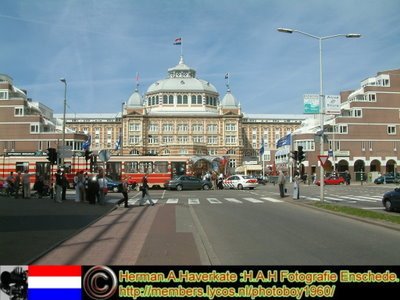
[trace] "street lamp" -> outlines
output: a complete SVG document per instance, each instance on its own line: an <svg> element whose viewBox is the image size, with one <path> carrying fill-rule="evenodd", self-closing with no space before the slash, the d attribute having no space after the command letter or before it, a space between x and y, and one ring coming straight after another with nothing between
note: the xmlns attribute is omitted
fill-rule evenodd
<svg viewBox="0 0 400 300"><path fill-rule="evenodd" d="M324 123L324 105L323 84L322 49L322 41L328 39L339 37L354 38L360 38L361 34L352 33L346 34L339 34L321 37L317 36L301 31L295 29L283 28L278 28L277 31L285 33L297 33L319 40L319 53L320 75L320 90L319 95L320 117L320 125L322 133L320 137L320 154L323 155L324 153L323 149L324 141L323 125ZM323 202L324 200L324 169L322 163L320 166L320 201Z"/></svg>
<svg viewBox="0 0 400 300"><path fill-rule="evenodd" d="M66 115L66 108L67 86L67 82L65 78L61 78L60 81L64 83L65 88L64 89L64 98L63 113L63 117L62 136L62 147L60 152L62 153L61 157L60 162L63 167L64 163L65 147L65 133Z"/></svg>

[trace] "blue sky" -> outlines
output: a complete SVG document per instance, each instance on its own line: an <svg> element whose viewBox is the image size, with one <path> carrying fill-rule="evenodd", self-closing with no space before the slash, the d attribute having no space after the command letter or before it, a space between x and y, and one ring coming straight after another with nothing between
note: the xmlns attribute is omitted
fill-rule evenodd
<svg viewBox="0 0 400 300"><path fill-rule="evenodd" d="M294 28L318 36L325 36L344 33L361 33L362 39L335 38L323 41L324 94L337 94L341 91L359 88L361 80L374 75L379 71L400 68L400 1L396 0L247 0L53 0L2 0L0 14L1 41L0 46L0 73L12 76L15 86L28 90L28 96L47 105L57 113L61 113L63 108L64 86L58 79L65 77L68 83L68 113L102 112L118 112L134 90L136 73L140 72L140 92L145 93L150 84L166 77L167 69L179 63L180 47L172 45L175 38L182 37L185 63L196 70L198 78L210 81L219 90L221 100L226 91L224 75L229 72L232 92L240 102L245 113L299 114L303 112L303 94L319 92L319 58L318 41L299 34L279 33L276 29L280 27Z"/></svg>

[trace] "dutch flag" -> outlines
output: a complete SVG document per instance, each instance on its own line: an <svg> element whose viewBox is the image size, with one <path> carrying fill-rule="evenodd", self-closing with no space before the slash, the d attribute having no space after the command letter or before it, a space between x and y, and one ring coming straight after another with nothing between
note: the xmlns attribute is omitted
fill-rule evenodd
<svg viewBox="0 0 400 300"><path fill-rule="evenodd" d="M76 300L81 299L81 266L28 266L28 299L31 300Z"/></svg>
<svg viewBox="0 0 400 300"><path fill-rule="evenodd" d="M180 38L176 38L173 44L176 45L181 45L182 43L182 38L178 37Z"/></svg>

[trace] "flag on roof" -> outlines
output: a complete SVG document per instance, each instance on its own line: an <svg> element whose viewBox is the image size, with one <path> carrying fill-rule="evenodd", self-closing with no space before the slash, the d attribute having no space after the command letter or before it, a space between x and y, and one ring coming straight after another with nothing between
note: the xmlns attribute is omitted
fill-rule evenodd
<svg viewBox="0 0 400 300"><path fill-rule="evenodd" d="M173 44L176 45L181 45L182 43L182 38L178 37L180 38L176 38Z"/></svg>
<svg viewBox="0 0 400 300"><path fill-rule="evenodd" d="M91 145L91 136L89 135L87 140L82 144L82 150L89 150L89 149Z"/></svg>
<svg viewBox="0 0 400 300"><path fill-rule="evenodd" d="M81 299L81 290L82 286L81 281L81 266L50 266L30 265L28 268L28 300L43 300L47 299L68 300L75 300Z"/></svg>
<svg viewBox="0 0 400 300"><path fill-rule="evenodd" d="M276 146L278 148L282 147L286 145L291 145L291 135L290 133L285 136L281 138L277 141Z"/></svg>

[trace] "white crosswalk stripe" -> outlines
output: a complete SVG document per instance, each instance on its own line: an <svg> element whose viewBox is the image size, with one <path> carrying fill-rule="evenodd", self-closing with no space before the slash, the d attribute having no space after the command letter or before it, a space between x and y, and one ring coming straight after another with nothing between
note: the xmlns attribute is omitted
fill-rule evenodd
<svg viewBox="0 0 400 300"><path fill-rule="evenodd" d="M238 203L243 203L243 202L234 198L223 198L229 202Z"/></svg>
<svg viewBox="0 0 400 300"><path fill-rule="evenodd" d="M263 203L263 201L255 199L256 198L243 198L243 199L253 203Z"/></svg>
<svg viewBox="0 0 400 300"><path fill-rule="evenodd" d="M197 198L190 198L189 197L188 202L189 205L193 205L200 204L200 200Z"/></svg>
<svg viewBox="0 0 400 300"><path fill-rule="evenodd" d="M266 201L277 203L283 202L282 200L274 199L276 198L265 197L261 197L261 199L268 200Z"/></svg>
<svg viewBox="0 0 400 300"><path fill-rule="evenodd" d="M208 201L212 204L220 204L223 203L216 198L207 198Z"/></svg>
<svg viewBox="0 0 400 300"><path fill-rule="evenodd" d="M179 200L180 199L174 198L171 198L167 199L166 203L169 204L177 204Z"/></svg>

